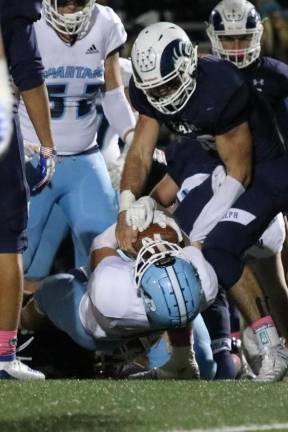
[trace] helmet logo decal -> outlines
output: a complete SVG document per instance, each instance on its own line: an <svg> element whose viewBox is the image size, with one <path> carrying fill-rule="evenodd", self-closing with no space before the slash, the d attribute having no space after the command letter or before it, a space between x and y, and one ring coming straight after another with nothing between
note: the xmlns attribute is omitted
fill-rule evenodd
<svg viewBox="0 0 288 432"><path fill-rule="evenodd" d="M233 9L227 13L224 11L227 21L238 21L242 19L243 18L243 14L238 11L238 12L234 9Z"/></svg>
<svg viewBox="0 0 288 432"><path fill-rule="evenodd" d="M146 51L137 51L136 56L136 62L141 72L148 72L153 71L156 67L156 61L157 57L155 52L153 48L149 47Z"/></svg>
<svg viewBox="0 0 288 432"><path fill-rule="evenodd" d="M181 41L180 42L177 46L175 46L173 50L173 55L172 53L174 63L175 63L180 59L183 57L191 57L192 53L192 44Z"/></svg>

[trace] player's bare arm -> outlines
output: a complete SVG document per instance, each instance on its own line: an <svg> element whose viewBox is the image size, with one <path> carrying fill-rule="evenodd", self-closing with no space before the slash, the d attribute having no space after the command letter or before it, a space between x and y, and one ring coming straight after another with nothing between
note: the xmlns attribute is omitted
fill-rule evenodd
<svg viewBox="0 0 288 432"><path fill-rule="evenodd" d="M21 95L25 104L26 109L30 118L37 135L42 146L49 148L53 150L54 146L52 135L50 120L50 115L48 95L46 86L47 85L43 84L35 88L21 92Z"/></svg>
<svg viewBox="0 0 288 432"><path fill-rule="evenodd" d="M226 173L237 180L246 188L249 184L251 179L252 159L252 139L248 123L245 122L223 135L216 136L216 142L217 150L226 168Z"/></svg>
<svg viewBox="0 0 288 432"><path fill-rule="evenodd" d="M166 174L154 188L150 194L152 198L164 207L168 207L174 203L177 195L178 190L179 192L179 187L172 178L169 174Z"/></svg>
<svg viewBox="0 0 288 432"><path fill-rule="evenodd" d="M116 232L116 236L121 249L133 252L132 242L136 240L137 232L127 225L125 218L126 211L135 200L140 197L152 165L153 152L157 142L160 126L156 120L144 115L140 115L136 126L134 138L128 153L123 172L121 183L120 207Z"/></svg>

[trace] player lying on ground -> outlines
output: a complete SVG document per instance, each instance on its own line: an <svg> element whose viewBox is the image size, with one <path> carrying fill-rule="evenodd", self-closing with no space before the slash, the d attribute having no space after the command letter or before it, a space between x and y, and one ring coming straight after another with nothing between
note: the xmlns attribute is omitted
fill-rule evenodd
<svg viewBox="0 0 288 432"><path fill-rule="evenodd" d="M182 249L175 244L163 241L154 241L148 238L144 241L144 245L137 255L136 261L123 257L123 253L119 256L115 234L115 224L102 234L96 237L91 247L91 273L88 282L80 282L77 276L70 274L61 274L45 279L31 302L23 309L21 322L23 328L34 329L49 318L56 326L67 333L77 343L87 349L101 351L112 351L128 340L156 333L160 334L165 330L188 326L202 308L207 307L214 299L217 289L217 280L214 270L204 259L200 251L192 246ZM173 347L171 361L174 377L185 378L194 378L199 376L198 367L195 363L194 356L189 344L189 348ZM156 212L154 220L159 222L159 217L169 223L165 215ZM183 350L189 355L183 356Z"/></svg>

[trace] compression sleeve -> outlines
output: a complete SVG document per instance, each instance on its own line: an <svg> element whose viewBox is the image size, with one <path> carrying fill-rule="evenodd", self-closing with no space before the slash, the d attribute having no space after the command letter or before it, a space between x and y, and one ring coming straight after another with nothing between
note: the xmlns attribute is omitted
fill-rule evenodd
<svg viewBox="0 0 288 432"><path fill-rule="evenodd" d="M127 99L124 92L124 87L120 86L112 90L105 92L102 101L102 105L104 113L107 119L120 138L124 140L125 134L130 130L135 128L136 121L134 115Z"/></svg>
<svg viewBox="0 0 288 432"><path fill-rule="evenodd" d="M233 177L228 174L223 182L223 183L204 207L197 218L190 233L189 237L191 241L203 241L209 233L222 218L237 199L244 193L245 189L241 183Z"/></svg>

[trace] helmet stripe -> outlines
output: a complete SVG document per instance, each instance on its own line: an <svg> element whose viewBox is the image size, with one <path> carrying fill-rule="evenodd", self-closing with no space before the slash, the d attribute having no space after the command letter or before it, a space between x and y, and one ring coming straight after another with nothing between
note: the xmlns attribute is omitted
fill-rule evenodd
<svg viewBox="0 0 288 432"><path fill-rule="evenodd" d="M173 291L175 295L179 312L181 322L181 326L187 324L187 310L182 290L181 289L176 273L173 267L170 266L166 268L166 271L171 282L172 283Z"/></svg>

